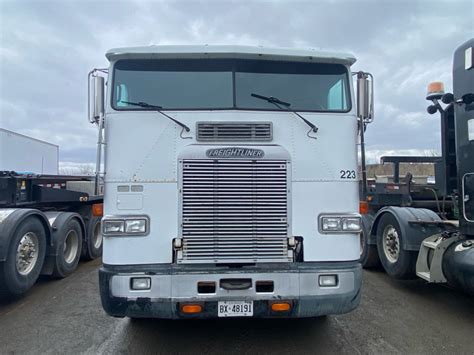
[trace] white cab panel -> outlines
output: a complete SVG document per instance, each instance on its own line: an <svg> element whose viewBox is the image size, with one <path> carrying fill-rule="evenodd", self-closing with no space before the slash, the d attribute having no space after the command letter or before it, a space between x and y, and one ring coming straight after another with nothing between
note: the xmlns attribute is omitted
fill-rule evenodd
<svg viewBox="0 0 474 355"><path fill-rule="evenodd" d="M332 261L355 260L359 258L359 238L357 234L319 234L317 224L319 213L358 213L358 176L352 179L341 178L341 171L353 170L357 173L357 124L355 116L348 114L303 113L304 117L320 128L315 139L307 138L309 127L295 115L285 112L221 111L166 112L190 127L192 132L182 134L188 139L180 138L181 128L156 112L129 112L112 112L107 115L106 132L106 182L105 215L147 215L150 219L150 234L142 237L105 237L103 260L105 264L129 264L170 263L172 259L172 239L178 237L179 225L178 155L190 145L201 144L212 147L227 146L250 146L265 150L265 145L279 145L290 154L292 180L289 187L291 192L290 230L294 236L304 236L304 255L306 261ZM200 121L273 121L273 141L266 143L200 143L195 140L195 124ZM144 191L136 196L142 196L141 207L136 197L126 198L129 208L120 208L125 194L117 192L117 185L139 184L144 186Z"/></svg>

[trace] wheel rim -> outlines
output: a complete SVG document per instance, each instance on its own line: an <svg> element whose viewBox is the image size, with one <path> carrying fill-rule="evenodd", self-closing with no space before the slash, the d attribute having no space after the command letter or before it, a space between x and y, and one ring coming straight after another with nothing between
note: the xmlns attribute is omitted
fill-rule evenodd
<svg viewBox="0 0 474 355"><path fill-rule="evenodd" d="M100 223L96 223L95 227L94 225L93 235L92 237L93 245L96 249L100 248L100 247L102 243L102 235L100 225Z"/></svg>
<svg viewBox="0 0 474 355"><path fill-rule="evenodd" d="M400 245L399 236L397 231L395 227L391 225L387 225L384 229L383 234L383 247L384 253L387 259L390 263L394 263L398 260L400 252Z"/></svg>
<svg viewBox="0 0 474 355"><path fill-rule="evenodd" d="M64 259L66 263L71 264L75 259L77 255L79 242L79 237L76 231L72 230L70 230L67 234L64 243Z"/></svg>
<svg viewBox="0 0 474 355"><path fill-rule="evenodd" d="M19 244L17 248L16 259L16 263L17 271L22 275L28 275L34 268L38 259L39 247L39 240L36 234L32 232L28 232L21 238Z"/></svg>

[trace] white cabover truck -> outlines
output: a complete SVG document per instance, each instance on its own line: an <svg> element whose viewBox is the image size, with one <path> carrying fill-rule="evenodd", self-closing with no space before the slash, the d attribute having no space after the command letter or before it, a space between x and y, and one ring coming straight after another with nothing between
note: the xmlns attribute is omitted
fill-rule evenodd
<svg viewBox="0 0 474 355"><path fill-rule="evenodd" d="M106 55L111 64L108 70L93 70L90 74L91 119L105 132L98 140L104 152L105 201L102 228L104 240L100 285L102 304L107 313L114 316L172 318L240 317L308 317L349 312L358 306L361 291L359 190L357 150L360 131L371 119L371 75L357 72L358 110L353 88L351 66L356 60L351 55L324 52L232 46L150 46L109 50ZM103 75L108 71L106 95Z"/></svg>

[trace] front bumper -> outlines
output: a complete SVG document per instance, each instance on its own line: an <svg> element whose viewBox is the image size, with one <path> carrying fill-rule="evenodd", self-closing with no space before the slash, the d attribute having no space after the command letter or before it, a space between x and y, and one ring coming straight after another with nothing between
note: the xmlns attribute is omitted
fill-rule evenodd
<svg viewBox="0 0 474 355"><path fill-rule="evenodd" d="M340 314L349 312L357 307L360 301L360 295L362 272L360 264L355 262L329 262L323 263L311 262L282 264L260 264L238 268L221 267L213 265L177 265L173 264L114 266L105 264L99 272L101 299L103 307L109 315L120 317L147 318L213 318L218 316L217 307L218 301L254 301L254 317L264 318L281 317L313 317L332 314ZM219 287L219 281L225 278L252 279L252 287L244 290L227 290ZM145 276L151 278L151 289L144 291L131 290L131 278ZM276 313L271 311L270 302L284 299L293 303L290 312ZM196 314L182 314L179 306L184 303L199 303L203 305L203 312ZM338 285L334 287L320 287L318 281L320 275L337 275ZM198 293L197 282L215 282L217 286L214 293ZM255 285L257 281L273 281L273 292L257 292Z"/></svg>

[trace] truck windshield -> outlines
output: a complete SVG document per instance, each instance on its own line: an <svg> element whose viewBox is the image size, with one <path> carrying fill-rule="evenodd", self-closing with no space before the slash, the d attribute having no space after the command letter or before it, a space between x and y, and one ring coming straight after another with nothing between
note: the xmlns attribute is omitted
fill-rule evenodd
<svg viewBox="0 0 474 355"><path fill-rule="evenodd" d="M278 110L275 106L268 102L257 99L250 94L257 92L262 95L276 97L291 104L293 110L304 111L347 112L350 108L348 77L347 67L340 64L332 64L252 60L209 59L149 60L120 60L114 66L112 105L115 110L147 110L147 108L130 105L126 102L145 102L160 106L165 110L243 109L250 110Z"/></svg>

